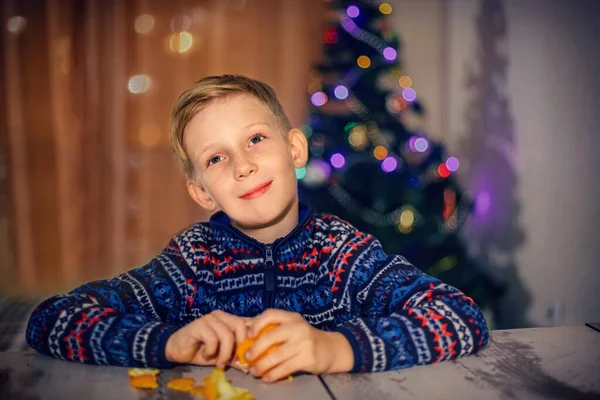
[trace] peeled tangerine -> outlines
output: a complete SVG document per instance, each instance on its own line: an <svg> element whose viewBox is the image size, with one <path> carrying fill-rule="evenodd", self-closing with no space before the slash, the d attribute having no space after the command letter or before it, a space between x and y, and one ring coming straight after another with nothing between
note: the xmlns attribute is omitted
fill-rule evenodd
<svg viewBox="0 0 600 400"><path fill-rule="evenodd" d="M276 324L268 324L258 333L257 337L253 338L246 337L237 347L236 352L236 356L238 360L238 365L242 370L247 371L250 367L254 365L261 359L278 347L278 345L274 345L269 348L258 357L256 357L252 360L247 360L245 354L252 346L258 338L267 332L274 329L280 325Z"/></svg>
<svg viewBox="0 0 600 400"><path fill-rule="evenodd" d="M204 378L204 386L202 390L199 390L197 394L203 395L205 400L255 400L254 396L246 389L232 386L226 378L223 369L215 369L208 378Z"/></svg>

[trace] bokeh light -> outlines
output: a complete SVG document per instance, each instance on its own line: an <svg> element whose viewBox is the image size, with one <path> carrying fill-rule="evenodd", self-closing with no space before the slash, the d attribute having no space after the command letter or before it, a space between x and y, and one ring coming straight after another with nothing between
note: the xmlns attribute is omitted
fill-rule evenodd
<svg viewBox="0 0 600 400"><path fill-rule="evenodd" d="M410 88L412 85L412 80L410 77L406 76L401 76L399 79L399 85L403 88Z"/></svg>
<svg viewBox="0 0 600 400"><path fill-rule="evenodd" d="M299 179L300 180L305 178L306 174L306 168L304 167L300 168L296 168L295 170L297 179Z"/></svg>
<svg viewBox="0 0 600 400"><path fill-rule="evenodd" d="M191 17L185 14L181 14L172 18L170 27L172 32L180 32L189 31L192 25L192 21Z"/></svg>
<svg viewBox="0 0 600 400"><path fill-rule="evenodd" d="M192 46L193 42L193 38L191 34L187 32L178 32L171 35L170 44L171 49L176 52L181 53L187 52Z"/></svg>
<svg viewBox="0 0 600 400"><path fill-rule="evenodd" d="M385 147L380 145L375 148L373 152L375 158L379 160L383 160L388 156L388 152L386 148Z"/></svg>
<svg viewBox="0 0 600 400"><path fill-rule="evenodd" d="M365 55L362 55L358 57L357 62L358 66L364 69L368 68L371 64L371 61L369 57Z"/></svg>
<svg viewBox="0 0 600 400"><path fill-rule="evenodd" d="M450 176L450 170L447 168L445 163L438 165L438 173L442 178L446 178Z"/></svg>
<svg viewBox="0 0 600 400"><path fill-rule="evenodd" d="M330 161L331 165L336 168L340 169L341 168L345 165L345 159L343 155L339 153L336 153L331 156Z"/></svg>
<svg viewBox="0 0 600 400"><path fill-rule="evenodd" d="M343 100L347 98L349 93L347 88L343 85L337 85L334 90L334 94L338 99Z"/></svg>
<svg viewBox="0 0 600 400"><path fill-rule="evenodd" d="M137 17L134 24L136 33L145 34L150 32L153 28L155 24L155 20L153 16L148 14L144 14Z"/></svg>
<svg viewBox="0 0 600 400"><path fill-rule="evenodd" d="M142 146L148 148L154 147L159 143L162 133L160 129L157 125L151 124L145 124L140 128L139 135L139 141Z"/></svg>
<svg viewBox="0 0 600 400"><path fill-rule="evenodd" d="M314 105L318 107L322 106L327 103L328 99L327 95L323 92L315 92L311 97L311 101Z"/></svg>
<svg viewBox="0 0 600 400"><path fill-rule="evenodd" d="M21 16L14 16L10 18L9 18L6 25L8 31L13 34L17 35L21 33L24 29L25 28L27 23L26 18L25 18Z"/></svg>
<svg viewBox="0 0 600 400"><path fill-rule="evenodd" d="M415 217L414 211L410 208L405 208L401 213L399 220L399 223L401 227L406 229L412 227L413 223L414 223Z"/></svg>
<svg viewBox="0 0 600 400"><path fill-rule="evenodd" d="M491 197L489 191L483 190L478 193L475 199L475 213L478 215L483 215L487 214L491 206Z"/></svg>
<svg viewBox="0 0 600 400"><path fill-rule="evenodd" d="M418 152L422 153L428 150L429 145L428 141L424 138L422 137L418 137L414 142L414 147L417 153Z"/></svg>
<svg viewBox="0 0 600 400"><path fill-rule="evenodd" d="M395 49L391 47L386 47L383 51L383 55L386 60L391 61L395 60L397 55L397 53Z"/></svg>
<svg viewBox="0 0 600 400"><path fill-rule="evenodd" d="M349 17L354 18L358 17L360 13L360 11L358 7L354 5L350 5L347 9L346 12Z"/></svg>
<svg viewBox="0 0 600 400"><path fill-rule="evenodd" d="M392 172L397 168L398 164L397 160L393 157L390 156L385 158L381 164L381 167L383 171L387 173Z"/></svg>
<svg viewBox="0 0 600 400"><path fill-rule="evenodd" d="M142 74L140 75L135 75L130 78L128 82L128 88L131 93L135 94L139 94L147 92L151 86L151 78L147 75Z"/></svg>
<svg viewBox="0 0 600 400"><path fill-rule="evenodd" d="M446 162L446 167L447 167L449 171L453 172L458 170L459 166L459 160L455 157L449 157Z"/></svg>
<svg viewBox="0 0 600 400"><path fill-rule="evenodd" d="M402 90L402 95L405 100L410 102L415 100L416 98L416 93L414 89L410 88L406 88Z"/></svg>
<svg viewBox="0 0 600 400"><path fill-rule="evenodd" d="M382 14L387 15L391 13L392 12L392 8L390 4L388 3L382 3L381 5L380 3L379 9Z"/></svg>

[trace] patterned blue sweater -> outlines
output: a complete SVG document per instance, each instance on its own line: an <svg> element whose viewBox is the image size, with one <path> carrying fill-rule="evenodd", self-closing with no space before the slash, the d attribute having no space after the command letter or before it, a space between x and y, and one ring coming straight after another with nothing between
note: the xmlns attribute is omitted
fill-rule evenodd
<svg viewBox="0 0 600 400"><path fill-rule="evenodd" d="M85 363L166 368L176 365L166 360L164 352L167 340L178 328L217 309L241 316L254 317L268 308L276 308L299 313L312 325L320 329L341 332L350 343L354 354L353 372L383 371L439 362L474 353L488 343L488 329L479 307L459 290L421 272L400 256L387 255L374 237L359 231L345 221L330 215L314 215L308 207L300 205L300 223L291 233L269 245L262 244L232 227L227 216L220 211L207 222L198 223L174 237L164 249L146 265L110 279L87 283L64 295L57 295L41 303L30 317L26 334L28 344L41 353L61 359Z"/></svg>

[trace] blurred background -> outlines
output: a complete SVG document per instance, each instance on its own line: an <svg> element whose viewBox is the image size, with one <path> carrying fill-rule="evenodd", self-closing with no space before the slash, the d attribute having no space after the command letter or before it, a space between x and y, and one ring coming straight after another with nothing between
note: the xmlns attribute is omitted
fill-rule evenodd
<svg viewBox="0 0 600 400"><path fill-rule="evenodd" d="M0 142L0 319L26 320L35 301L94 279L105 278L144 264L166 244L170 237L192 223L209 218L187 197L183 173L169 150L167 130L170 107L180 92L205 75L240 73L269 83L277 92L291 122L309 137L311 157L308 167L298 171L301 195L318 210L334 212L381 239L387 250L403 253L419 268L459 287L485 306L487 321L496 329L600 322L600 277L596 249L600 231L600 187L597 176L600 165L600 57L596 47L600 34L600 0L425 0L356 1L290 0L0 0L1 37Z"/></svg>

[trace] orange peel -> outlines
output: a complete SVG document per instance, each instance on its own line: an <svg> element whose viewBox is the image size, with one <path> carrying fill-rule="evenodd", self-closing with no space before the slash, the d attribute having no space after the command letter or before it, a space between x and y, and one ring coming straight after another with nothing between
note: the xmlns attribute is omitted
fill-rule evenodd
<svg viewBox="0 0 600 400"><path fill-rule="evenodd" d="M136 388L141 389L154 389L158 388L158 384L157 380L156 375L142 375L130 377L130 385Z"/></svg>
<svg viewBox="0 0 600 400"><path fill-rule="evenodd" d="M184 377L180 377L182 378L175 378L168 381L167 384L168 387L174 390L187 392L191 390L194 386L195 382L195 378Z"/></svg>
<svg viewBox="0 0 600 400"><path fill-rule="evenodd" d="M128 370L128 374L131 378L132 377L147 375L151 375L155 376L159 374L160 370L156 369L142 368L132 368Z"/></svg>
<svg viewBox="0 0 600 400"><path fill-rule="evenodd" d="M253 346L257 339L266 333L278 327L280 324L269 324L261 330L255 338L246 337L241 343L237 346L235 354L238 361L238 365L246 372L249 368L249 367L253 366L260 360L271 352L280 345L274 345L270 347L258 357L251 360L246 359L246 352Z"/></svg>

